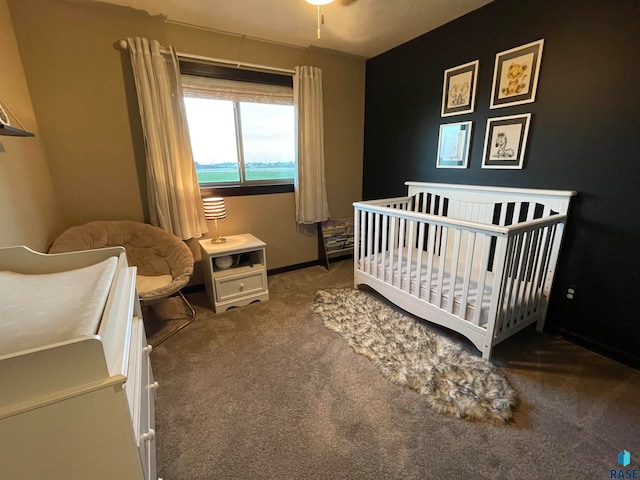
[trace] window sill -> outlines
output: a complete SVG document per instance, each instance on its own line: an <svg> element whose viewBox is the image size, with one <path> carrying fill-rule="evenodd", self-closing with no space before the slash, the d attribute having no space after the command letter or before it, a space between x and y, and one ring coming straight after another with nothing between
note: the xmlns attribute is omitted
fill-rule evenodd
<svg viewBox="0 0 640 480"><path fill-rule="evenodd" d="M290 193L294 191L294 184L268 184L266 185L248 185L226 186L213 187L209 186L201 186L200 189L202 198L206 197L217 196L223 197L270 194L285 193Z"/></svg>

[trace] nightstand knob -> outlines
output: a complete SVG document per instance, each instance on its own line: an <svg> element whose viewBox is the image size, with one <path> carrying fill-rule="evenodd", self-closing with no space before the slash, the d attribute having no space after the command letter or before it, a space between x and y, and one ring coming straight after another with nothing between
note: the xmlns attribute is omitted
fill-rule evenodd
<svg viewBox="0 0 640 480"><path fill-rule="evenodd" d="M244 284L242 281L240 284L239 282L239 287L240 291L244 290Z"/></svg>

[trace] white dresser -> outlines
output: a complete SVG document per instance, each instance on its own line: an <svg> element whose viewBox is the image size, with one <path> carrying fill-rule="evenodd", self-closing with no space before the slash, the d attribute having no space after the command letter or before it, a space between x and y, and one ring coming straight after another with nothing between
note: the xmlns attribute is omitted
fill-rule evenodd
<svg viewBox="0 0 640 480"><path fill-rule="evenodd" d="M30 348L15 352L5 345L0 351L0 479L31 480L99 480L156 480L154 402L157 385L154 381L149 358L151 349L146 340L140 307L135 288L136 268L128 266L124 248L112 248L53 255L38 254L24 247L0 248L0 273L18 272L19 280L28 283L33 278L40 282L51 278L53 296L63 296L69 293L56 274L81 269L114 257L116 266L109 284L106 302L99 307L97 329L92 332L64 334L64 325L54 329L55 340L49 344L27 334L32 316L24 314L24 331L18 341L36 341ZM0 335L16 331L15 308L10 307L17 297L0 292ZM55 297L57 308L71 300L67 315L57 316L70 325L81 315L87 294L71 299ZM49 294L38 288L26 303L36 309Z"/></svg>

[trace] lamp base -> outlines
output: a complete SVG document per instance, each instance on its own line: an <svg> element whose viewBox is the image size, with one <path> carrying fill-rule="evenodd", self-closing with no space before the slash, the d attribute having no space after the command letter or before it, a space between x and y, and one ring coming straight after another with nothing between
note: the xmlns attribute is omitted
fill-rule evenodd
<svg viewBox="0 0 640 480"><path fill-rule="evenodd" d="M215 238L212 238L211 241L212 244L221 244L227 242L227 239L224 237L219 237Z"/></svg>

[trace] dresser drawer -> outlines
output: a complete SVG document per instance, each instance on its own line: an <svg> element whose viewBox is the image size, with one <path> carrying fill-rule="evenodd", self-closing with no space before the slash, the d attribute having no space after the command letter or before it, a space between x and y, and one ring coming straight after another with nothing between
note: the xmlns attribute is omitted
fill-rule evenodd
<svg viewBox="0 0 640 480"><path fill-rule="evenodd" d="M266 274L264 270L253 273L237 276L228 277L215 280L215 290L218 302L224 301L238 297L260 292L266 290Z"/></svg>

